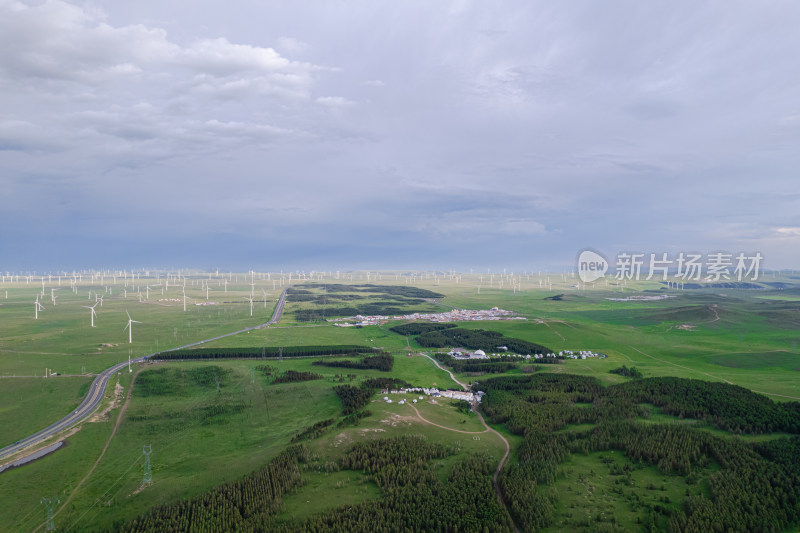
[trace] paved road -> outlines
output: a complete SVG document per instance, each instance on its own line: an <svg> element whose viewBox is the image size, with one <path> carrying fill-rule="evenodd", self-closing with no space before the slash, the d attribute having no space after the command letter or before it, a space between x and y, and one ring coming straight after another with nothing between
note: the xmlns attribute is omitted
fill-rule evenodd
<svg viewBox="0 0 800 533"><path fill-rule="evenodd" d="M34 434L0 450L0 461L5 458L25 448L39 443L61 431L77 424L89 417L99 405L104 395L109 381L113 375L122 370L129 364L127 360L111 367L98 374L92 383L88 394L82 403L67 416ZM188 344L165 351L173 351L193 347L230 336L257 329L277 323L281 319L286 297L285 288L280 297L270 320L263 324L247 328ZM153 353L131 360L131 363L140 363L157 354Z"/></svg>

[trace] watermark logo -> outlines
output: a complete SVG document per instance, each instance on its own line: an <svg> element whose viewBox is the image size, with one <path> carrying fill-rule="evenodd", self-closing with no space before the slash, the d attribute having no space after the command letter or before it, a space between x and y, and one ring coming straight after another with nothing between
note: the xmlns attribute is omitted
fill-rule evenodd
<svg viewBox="0 0 800 533"><path fill-rule="evenodd" d="M683 281L723 282L728 281L757 281L761 273L763 257L760 252L745 253L741 252L737 253L717 252L706 254L681 252L671 256L667 253L649 253L621 252L616 255L614 278L621 281L628 280L657 280L666 281L670 278ZM604 277L609 268L609 262L599 253L590 249L585 249L579 254L577 269L580 280L586 284Z"/></svg>
<svg viewBox="0 0 800 533"><path fill-rule="evenodd" d="M600 254L590 249L586 249L581 252L578 258L578 275L581 281L585 283L590 283L603 277L607 272L609 265L608 261Z"/></svg>

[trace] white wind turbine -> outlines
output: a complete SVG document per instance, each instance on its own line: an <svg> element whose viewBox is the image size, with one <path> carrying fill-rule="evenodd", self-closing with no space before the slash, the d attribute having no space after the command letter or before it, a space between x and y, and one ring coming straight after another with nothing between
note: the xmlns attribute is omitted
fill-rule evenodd
<svg viewBox="0 0 800 533"><path fill-rule="evenodd" d="M128 323L124 329L128 329L129 331L129 343L132 343L132 323L141 323L140 321L136 321L131 318L129 314L126 309L126 313L128 317Z"/></svg>
<svg viewBox="0 0 800 533"><path fill-rule="evenodd" d="M38 319L38 311L41 310L45 310L45 308L40 304L38 294L35 301L35 319L39 320Z"/></svg>
<svg viewBox="0 0 800 533"><path fill-rule="evenodd" d="M254 300L253 297L246 297L244 298L250 302L250 315L252 318L253 314L253 304Z"/></svg>
<svg viewBox="0 0 800 533"><path fill-rule="evenodd" d="M264 296L264 306L266 309L267 305L267 294L266 290L262 289L261 289Z"/></svg>
<svg viewBox="0 0 800 533"><path fill-rule="evenodd" d="M96 315L95 307L98 305L96 302L94 306L80 306L87 309L90 309L91 313L91 327L95 327L94 323L94 319Z"/></svg>

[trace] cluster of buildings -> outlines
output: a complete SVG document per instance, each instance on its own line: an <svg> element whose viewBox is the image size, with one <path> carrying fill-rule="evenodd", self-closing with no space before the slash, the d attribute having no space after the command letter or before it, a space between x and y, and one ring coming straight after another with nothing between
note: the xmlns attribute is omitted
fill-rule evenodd
<svg viewBox="0 0 800 533"><path fill-rule="evenodd" d="M556 354L554 352L542 354L525 354L525 355L510 353L493 353L487 354L482 350L469 351L462 348L454 348L447 353L455 359L463 360L478 359L488 359L492 357L512 357L526 359L556 358L561 359L567 358L572 359L605 358L606 355L588 350L571 351L567 350L561 351ZM506 352L508 348L504 346L500 346L496 349Z"/></svg>
<svg viewBox="0 0 800 533"><path fill-rule="evenodd" d="M392 394L422 394L436 398L440 397L467 401L471 403L481 403L482 398L485 393L481 391L474 393L466 391L456 390L447 390L441 391L436 388L424 388L416 387L414 388L388 389L383 389L382 394L385 394L384 401L388 403L392 403L392 399L387 395ZM404 398L397 403L402 404L406 403ZM420 400L424 399L424 395L417 398ZM417 404L417 399L413 399L412 402Z"/></svg>
<svg viewBox="0 0 800 533"><path fill-rule="evenodd" d="M659 294L661 295L633 295L628 297L616 298L606 298L606 300L618 302L639 301L657 301L676 297L673 295Z"/></svg>
<svg viewBox="0 0 800 533"><path fill-rule="evenodd" d="M607 357L606 355L588 350L582 350L575 352L567 350L558 352L558 356L561 357L573 359L601 358ZM547 354L550 356L554 356L554 354Z"/></svg>
<svg viewBox="0 0 800 533"><path fill-rule="evenodd" d="M416 313L395 316L377 315L365 316L361 315L332 319L336 326L343 327L374 325L382 324L390 320L423 320L434 322L475 321L504 320L526 320L526 317L516 316L514 312L494 307L488 310L455 310L439 313Z"/></svg>

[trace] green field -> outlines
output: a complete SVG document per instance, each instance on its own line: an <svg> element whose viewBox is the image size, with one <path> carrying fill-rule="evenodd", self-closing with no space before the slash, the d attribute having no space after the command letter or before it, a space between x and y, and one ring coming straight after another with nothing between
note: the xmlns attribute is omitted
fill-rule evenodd
<svg viewBox="0 0 800 533"><path fill-rule="evenodd" d="M114 529L116 521L133 519L157 504L198 495L220 483L236 479L265 464L287 446L297 432L327 418L341 419L341 405L332 389L337 384L385 374L381 372L312 366L313 358L231 361L142 364L126 413L103 458L78 490L71 494L99 457L118 418L119 403L101 420L84 423L63 448L38 461L0 474L0 498L8 531L31 531L44 520L42 496L58 495L68 505L56 516L56 526L77 530ZM774 291L719 290L665 291L657 283L642 283L623 292L607 289L575 290L571 278L552 275L553 290L541 290L538 275L516 277L514 291L509 278L468 275L453 280L443 274L416 277L412 285L446 295L440 302L426 302L424 311L501 308L515 311L528 320L459 323L461 328L490 330L559 350L594 350L608 357L534 366L540 372L593 376L605 384L623 383L627 378L608 372L622 365L634 366L647 377L669 376L735 383L779 401L800 400L800 304ZM0 379L0 445L9 444L59 419L79 403L93 374L117 362L267 322L282 288L265 279L256 282L253 318L246 298L251 292L248 275L231 276L226 290L221 279L206 274L187 281L186 294L190 299L185 312L182 301L158 301L183 297L183 287L169 286L163 297L152 280L149 301L139 301L133 281L125 291L122 280L80 284L77 295L63 284L54 307L49 298L51 283L41 297L41 284L7 283L8 299L0 299L0 374L7 376L32 376ZM353 503L380 500L383 491L360 472L334 469L348 445L363 440L420 433L432 442L461 447L458 455L432 461L431 467L443 480L459 457L484 452L498 462L505 448L498 436L484 431L475 414L462 414L446 399L420 401L416 407L429 424L417 418L410 405L386 404L376 395L358 426L330 427L318 438L306 441L314 457L304 468L304 485L286 496L278 521L284 524ZM631 475L635 484L622 487L609 472L627 461L621 453L608 451L572 457L561 465L559 477L551 487L559 496L551 530L565 530L600 525L628 530L647 527L650 517L635 504L646 499L674 507L680 505L688 487L681 476L664 476L654 466L638 465ZM396 319L374 326L340 328L321 320L298 322L293 312L331 306L289 300L283 320L276 325L206 343L202 347L277 347L313 345L365 345L394 353L394 368L388 375L423 387L459 388L448 376L418 352L428 351L413 340L389 331ZM282 372L289 369L323 374L321 380L276 385L254 367L266 364ZM143 468L142 445L152 445L153 485L140 491ZM661 300L616 302L608 298L664 293L675 297ZM89 326L89 311L80 306L94 304L95 292L104 296L103 307L97 306L96 329ZM409 286L409 280L386 273L375 284ZM306 291L324 295L325 281L303 281ZM495 425L512 443L511 465L522 439ZM353 293L363 303L386 301L381 295ZM646 423L678 422L676 418L656 413ZM135 320L132 344L128 342L126 309ZM33 319L33 303L38 293L46 309ZM118 378L128 397L131 376L125 371ZM469 384L489 377L461 374L456 378ZM785 435L744 436L759 442ZM206 283L214 305L203 306ZM714 428L700 428L726 438L734 437ZM46 367L62 375L43 379ZM525 375L519 367L505 374ZM106 395L106 406L114 394L111 387Z"/></svg>

